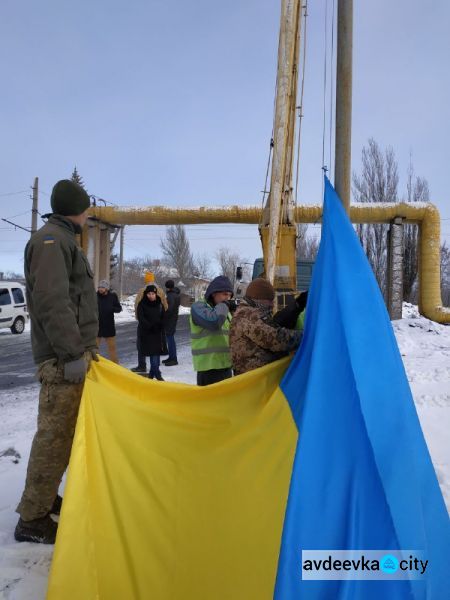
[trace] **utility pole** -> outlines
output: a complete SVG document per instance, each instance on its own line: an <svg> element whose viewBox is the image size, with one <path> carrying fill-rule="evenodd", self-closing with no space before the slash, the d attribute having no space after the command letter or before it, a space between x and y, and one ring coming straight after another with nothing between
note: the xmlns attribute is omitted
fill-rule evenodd
<svg viewBox="0 0 450 600"><path fill-rule="evenodd" d="M39 180L36 176L34 180L34 185L32 188L33 192L32 199L32 210L31 229L31 233L37 232L38 212L38 186Z"/></svg>
<svg viewBox="0 0 450 600"><path fill-rule="evenodd" d="M123 299L122 298L123 290L123 263L124 251L123 253L124 245L124 225L122 225L120 229L120 239L119 262L119 272L118 276L119 288L119 300Z"/></svg>
<svg viewBox="0 0 450 600"><path fill-rule="evenodd" d="M351 168L351 131L352 109L352 60L353 16L353 0L338 0L337 27L337 55L336 78L336 125L335 148L335 188L348 214L350 202Z"/></svg>

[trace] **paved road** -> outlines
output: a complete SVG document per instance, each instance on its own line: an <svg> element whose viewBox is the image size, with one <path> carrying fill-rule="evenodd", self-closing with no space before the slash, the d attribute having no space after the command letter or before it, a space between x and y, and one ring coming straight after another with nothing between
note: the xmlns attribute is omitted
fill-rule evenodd
<svg viewBox="0 0 450 600"><path fill-rule="evenodd" d="M30 334L14 335L3 331L0 335L0 390L24 385L35 382L35 373L36 369L32 359ZM135 366L137 362L136 339L136 322L122 322L116 325L119 360L125 366ZM189 326L188 315L180 315L178 323L176 337L177 345L181 347L189 344Z"/></svg>

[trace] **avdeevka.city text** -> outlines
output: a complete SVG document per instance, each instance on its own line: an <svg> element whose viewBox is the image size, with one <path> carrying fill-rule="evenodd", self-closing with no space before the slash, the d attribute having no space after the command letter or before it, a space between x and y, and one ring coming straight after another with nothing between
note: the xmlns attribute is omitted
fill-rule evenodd
<svg viewBox="0 0 450 600"><path fill-rule="evenodd" d="M429 561L414 553L406 553L398 551L330 551L304 551L302 553L302 564L303 578L310 579L313 574L321 574L327 578L340 578L337 572L346 571L346 574L342 573L342 578L348 578L349 574L364 578L364 574L375 576L377 572L390 575L403 573L407 576L419 577L426 573Z"/></svg>
<svg viewBox="0 0 450 600"><path fill-rule="evenodd" d="M330 555L328 559L322 560L305 560L303 564L303 570L321 570L319 569L330 570L368 570L375 571L380 570L380 561L376 560L365 559L363 555L359 560L333 560ZM410 556L409 560L402 560L399 564L399 568L404 571L418 571L422 574L424 574L428 564L428 560L423 561L417 558Z"/></svg>

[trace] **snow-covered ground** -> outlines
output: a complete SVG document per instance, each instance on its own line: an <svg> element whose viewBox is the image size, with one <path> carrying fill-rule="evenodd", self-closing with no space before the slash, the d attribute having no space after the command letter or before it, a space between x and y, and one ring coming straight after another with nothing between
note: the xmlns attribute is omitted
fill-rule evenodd
<svg viewBox="0 0 450 600"><path fill-rule="evenodd" d="M17 518L14 511L22 490L30 446L35 429L38 389L38 383L0 393L0 600L42 600L45 596L48 573L53 547L24 543L15 543L13 533ZM411 386L417 410L447 506L450 510L450 395L450 327L437 324L420 316L416 307L406 304L404 308L404 319L393 324ZM178 381L195 384L189 347L182 347L178 355L179 364L178 368L162 367L164 378L168 381ZM124 312L117 316L119 320L134 320L134 302L132 298L124 302Z"/></svg>
<svg viewBox="0 0 450 600"><path fill-rule="evenodd" d="M128 297L123 301L121 303L123 310L122 312L115 315L115 321L120 322L134 320L134 308L135 304L136 294L135 294ZM181 306L179 308L179 315L190 314L190 308Z"/></svg>

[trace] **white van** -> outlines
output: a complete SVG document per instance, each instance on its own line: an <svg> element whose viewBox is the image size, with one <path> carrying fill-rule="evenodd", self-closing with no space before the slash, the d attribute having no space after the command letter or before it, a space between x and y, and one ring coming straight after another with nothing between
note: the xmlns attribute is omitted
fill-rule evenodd
<svg viewBox="0 0 450 600"><path fill-rule="evenodd" d="M0 280L0 328L10 328L13 334L19 334L24 333L25 325L29 317L25 299L25 288L21 283Z"/></svg>

